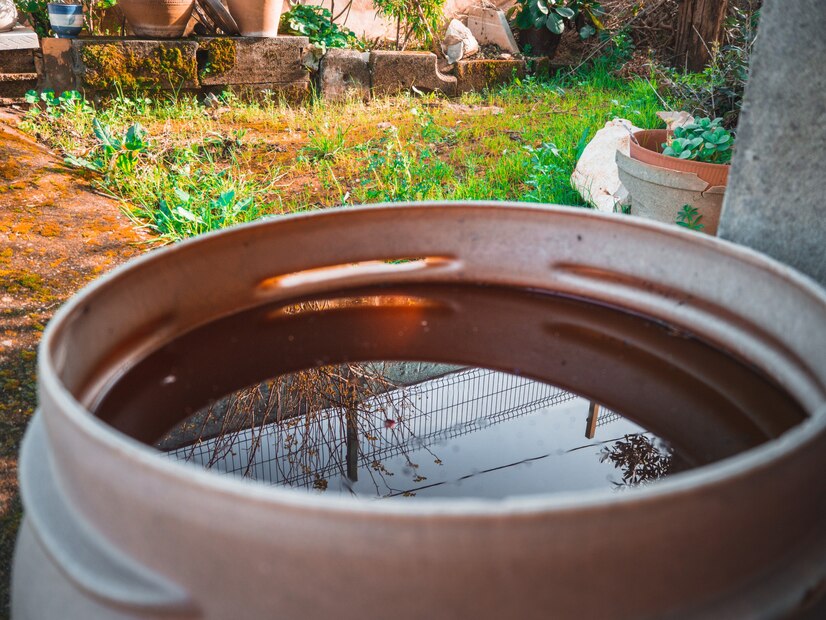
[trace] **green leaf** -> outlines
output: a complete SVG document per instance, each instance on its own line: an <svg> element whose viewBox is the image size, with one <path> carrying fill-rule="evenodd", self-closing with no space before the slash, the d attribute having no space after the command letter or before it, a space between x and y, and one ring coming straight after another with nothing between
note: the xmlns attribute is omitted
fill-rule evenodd
<svg viewBox="0 0 826 620"><path fill-rule="evenodd" d="M552 32L556 34L562 34L564 30L564 24L562 19L553 13L548 16L548 20L546 23L546 27Z"/></svg>
<svg viewBox="0 0 826 620"><path fill-rule="evenodd" d="M559 7L555 9L557 14L564 18L571 19L575 16L575 11L568 7Z"/></svg>
<svg viewBox="0 0 826 620"><path fill-rule="evenodd" d="M595 34L596 31L594 27L590 25L585 25L579 30L579 35L581 39L586 39Z"/></svg>
<svg viewBox="0 0 826 620"><path fill-rule="evenodd" d="M189 221L196 223L203 223L203 220L197 216L189 210L179 206L175 208L174 213L180 216Z"/></svg>
<svg viewBox="0 0 826 620"><path fill-rule="evenodd" d="M95 135L104 147L108 147L115 150L120 150L121 145L119 140L116 139L111 133L109 127L105 126L96 118L93 121L93 130Z"/></svg>
<svg viewBox="0 0 826 620"><path fill-rule="evenodd" d="M191 197L190 194L181 189L176 187L173 191L180 201L184 203L188 203Z"/></svg>

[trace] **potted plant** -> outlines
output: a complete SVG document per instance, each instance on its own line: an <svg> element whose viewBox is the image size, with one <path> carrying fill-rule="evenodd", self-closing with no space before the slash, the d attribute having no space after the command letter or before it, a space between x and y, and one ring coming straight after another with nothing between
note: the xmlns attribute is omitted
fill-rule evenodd
<svg viewBox="0 0 826 620"><path fill-rule="evenodd" d="M715 235L728 175L733 143L733 135L721 125L722 119L699 118L670 132L666 129L637 131L632 136L629 157L618 151L617 158L620 179L631 196L631 213L675 224L682 208L687 205L697 210L705 226L704 231Z"/></svg>
<svg viewBox="0 0 826 620"><path fill-rule="evenodd" d="M518 0L518 4L514 8L516 12L513 23L520 46L524 49L530 45L530 54L534 56L552 56L559 44L561 36L565 29L565 21L573 19L577 12L566 4L565 0Z"/></svg>
<svg viewBox="0 0 826 620"><path fill-rule="evenodd" d="M118 4L131 28L136 35L157 38L177 38L183 35L195 4L195 0L119 0Z"/></svg>
<svg viewBox="0 0 826 620"><path fill-rule="evenodd" d="M666 130L645 130L634 133L634 138L631 142L630 155L634 159L660 167L695 173L711 186L726 186L733 143L732 134L721 125L722 119L700 118L691 123L675 128L673 133Z"/></svg>
<svg viewBox="0 0 826 620"><path fill-rule="evenodd" d="M48 11L50 26L58 38L74 38L79 35L84 25L84 7L78 0L58 0L57 1L48 3Z"/></svg>

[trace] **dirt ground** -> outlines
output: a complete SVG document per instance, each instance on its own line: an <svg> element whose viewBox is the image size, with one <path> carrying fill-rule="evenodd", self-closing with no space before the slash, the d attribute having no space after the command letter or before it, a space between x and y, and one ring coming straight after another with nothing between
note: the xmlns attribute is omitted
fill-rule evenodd
<svg viewBox="0 0 826 620"><path fill-rule="evenodd" d="M37 348L43 329L56 309L68 298L95 277L129 258L146 250L148 237L143 237L121 212L118 202L95 193L86 179L64 166L59 158L14 129L15 115L0 110L0 618L8 615L9 583L16 532L22 515L17 485L17 456L22 435L36 407L36 366Z"/></svg>

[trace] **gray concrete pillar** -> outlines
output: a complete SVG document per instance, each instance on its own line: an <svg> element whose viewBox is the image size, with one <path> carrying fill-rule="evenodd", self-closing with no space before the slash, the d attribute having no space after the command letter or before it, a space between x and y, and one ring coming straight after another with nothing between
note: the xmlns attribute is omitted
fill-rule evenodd
<svg viewBox="0 0 826 620"><path fill-rule="evenodd" d="M757 249L800 270L826 286L826 30L826 2L822 0L766 0L764 6L739 125L735 153L718 233L720 237Z"/></svg>

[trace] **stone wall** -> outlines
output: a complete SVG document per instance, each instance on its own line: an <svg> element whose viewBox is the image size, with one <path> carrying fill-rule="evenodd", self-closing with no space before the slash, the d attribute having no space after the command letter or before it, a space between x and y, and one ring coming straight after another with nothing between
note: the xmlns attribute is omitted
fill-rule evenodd
<svg viewBox="0 0 826 620"><path fill-rule="evenodd" d="M219 92L226 89L250 93L273 92L291 101L300 101L308 97L314 85L321 96L333 100L351 97L367 99L375 95L391 95L401 92L424 93L438 92L450 97L510 82L514 76L524 77L530 68L535 73L548 73L548 60L464 60L458 62L452 75L439 70L436 54L422 52L332 50L318 63L314 57L307 37L279 37L273 38L221 37L195 37L173 40L151 40L94 38L84 39L46 39L42 40L43 66L39 89L81 90L89 97L120 91L130 92L136 89L151 91Z"/></svg>

